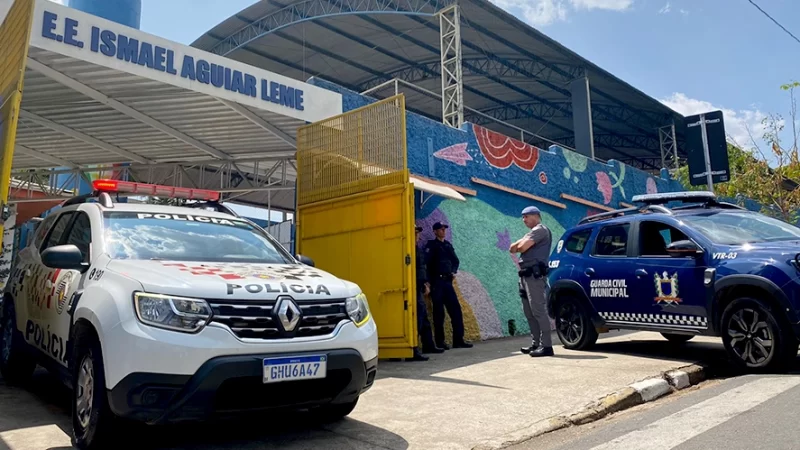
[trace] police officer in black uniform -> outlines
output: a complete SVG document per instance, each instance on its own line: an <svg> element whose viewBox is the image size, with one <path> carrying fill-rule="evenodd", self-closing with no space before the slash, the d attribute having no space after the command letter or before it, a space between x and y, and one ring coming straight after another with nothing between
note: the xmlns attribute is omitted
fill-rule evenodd
<svg viewBox="0 0 800 450"><path fill-rule="evenodd" d="M414 349L414 357L410 359L413 361L427 361L428 358L421 353L442 353L444 349L437 347L434 342L432 330L428 315L424 296L430 292L430 284L428 281L426 264L425 263L425 252L421 249L417 249L416 256L416 274L417 296L417 319L418 331L422 345L422 352L416 346ZM418 240L423 228L417 225L415 229L415 234Z"/></svg>
<svg viewBox="0 0 800 450"><path fill-rule="evenodd" d="M464 341L464 330L462 310L453 286L454 277L458 270L460 262L451 243L445 240L446 229L450 226L437 222L432 226L436 239L428 241L425 249L428 278L431 284L431 291L433 311L435 343L437 347L447 350L444 333L445 307L451 319L453 331L453 348L471 348L472 344Z"/></svg>

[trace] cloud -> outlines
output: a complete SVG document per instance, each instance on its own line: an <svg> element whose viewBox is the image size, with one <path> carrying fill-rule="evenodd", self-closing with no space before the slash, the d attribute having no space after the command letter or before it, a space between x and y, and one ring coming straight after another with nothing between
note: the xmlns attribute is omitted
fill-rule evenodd
<svg viewBox="0 0 800 450"><path fill-rule="evenodd" d="M671 5L668 1L666 4L666 5L659 10L659 14L665 14L670 12L671 10Z"/></svg>
<svg viewBox="0 0 800 450"><path fill-rule="evenodd" d="M681 8L679 11L682 15L687 16L689 15L689 11L685 9Z"/></svg>
<svg viewBox="0 0 800 450"><path fill-rule="evenodd" d="M762 137L766 129L761 121L768 115L757 109L751 109L735 110L718 106L706 101L690 98L682 93L673 93L672 95L660 101L674 110L686 116L718 110L723 112L726 133L731 141L741 147L748 148L754 147L753 138L760 147L763 143Z"/></svg>
<svg viewBox="0 0 800 450"><path fill-rule="evenodd" d="M635 0L491 0L498 6L505 10L521 17L528 23L534 26L543 26L566 20L569 12L579 10L604 10L621 11L630 8Z"/></svg>

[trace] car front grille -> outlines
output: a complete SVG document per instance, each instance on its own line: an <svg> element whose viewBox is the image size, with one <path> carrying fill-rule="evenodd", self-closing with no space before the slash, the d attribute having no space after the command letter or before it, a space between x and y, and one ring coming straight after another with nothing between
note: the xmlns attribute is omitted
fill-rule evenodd
<svg viewBox="0 0 800 450"><path fill-rule="evenodd" d="M210 323L218 323L229 327L237 337L245 339L279 339L303 337L323 336L332 333L338 324L343 321L349 320L346 310L344 299L336 299L323 302L311 301L295 301L302 312L301 321L293 332L284 332L273 311L276 301L225 301L213 300L209 301L213 314Z"/></svg>

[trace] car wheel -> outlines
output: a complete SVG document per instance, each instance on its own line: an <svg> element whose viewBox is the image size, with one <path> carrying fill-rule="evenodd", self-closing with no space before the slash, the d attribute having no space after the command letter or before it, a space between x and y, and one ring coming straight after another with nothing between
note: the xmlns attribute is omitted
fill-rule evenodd
<svg viewBox="0 0 800 450"><path fill-rule="evenodd" d="M9 299L5 299L2 304L0 320L0 373L5 381L10 384L21 384L30 379L36 367L35 359L26 351L27 344L24 342L22 336L17 329L16 322L16 314L13 302Z"/></svg>
<svg viewBox="0 0 800 450"><path fill-rule="evenodd" d="M682 344L689 341L695 336L689 335L669 333L661 333L663 337L667 339L671 343L678 344Z"/></svg>
<svg viewBox="0 0 800 450"><path fill-rule="evenodd" d="M798 342L791 331L767 304L758 300L749 298L741 298L733 301L724 311L720 328L724 346L732 362L737 368L752 372L771 371L775 370L782 371L796 358L798 349Z"/></svg>
<svg viewBox="0 0 800 450"><path fill-rule="evenodd" d="M338 421L349 415L355 408L358 402L358 398L357 398L351 402L338 404L330 404L317 407L312 410L312 414L317 421L325 423Z"/></svg>
<svg viewBox="0 0 800 450"><path fill-rule="evenodd" d="M91 450L105 448L111 448L110 437L115 426L115 418L109 407L106 394L105 373L100 343L94 332L84 328L76 333L72 371L73 376L72 405L73 447L84 450Z"/></svg>
<svg viewBox="0 0 800 450"><path fill-rule="evenodd" d="M587 349L594 345L598 338L598 334L585 307L575 297L567 296L558 296L554 310L554 317L557 335L565 348L570 349L582 350Z"/></svg>

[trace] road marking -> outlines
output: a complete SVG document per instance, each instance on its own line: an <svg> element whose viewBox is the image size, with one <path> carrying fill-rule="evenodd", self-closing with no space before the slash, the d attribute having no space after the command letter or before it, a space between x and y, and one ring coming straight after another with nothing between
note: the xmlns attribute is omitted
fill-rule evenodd
<svg viewBox="0 0 800 450"><path fill-rule="evenodd" d="M761 378L728 391L659 420L641 429L629 433L591 449L596 450L624 449L629 450L669 450L696 436L717 426L800 384L800 377L775 377Z"/></svg>

